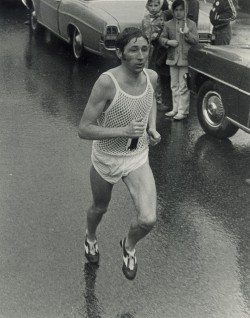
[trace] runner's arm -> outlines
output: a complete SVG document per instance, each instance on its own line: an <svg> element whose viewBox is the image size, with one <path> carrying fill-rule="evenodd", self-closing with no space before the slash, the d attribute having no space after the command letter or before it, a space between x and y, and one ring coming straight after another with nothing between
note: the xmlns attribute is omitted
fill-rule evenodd
<svg viewBox="0 0 250 318"><path fill-rule="evenodd" d="M154 97L153 104L149 115L148 124L148 133L150 137L150 143L151 145L155 145L160 142L161 138L160 134L159 134L156 129L156 125L157 107L155 95ZM152 70L148 70L148 71L150 78L151 83L155 91L157 84L157 80L158 78L157 73Z"/></svg>

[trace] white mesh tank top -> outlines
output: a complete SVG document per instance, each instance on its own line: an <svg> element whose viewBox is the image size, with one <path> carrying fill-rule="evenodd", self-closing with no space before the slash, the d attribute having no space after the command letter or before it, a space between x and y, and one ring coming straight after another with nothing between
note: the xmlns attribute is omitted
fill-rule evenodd
<svg viewBox="0 0 250 318"><path fill-rule="evenodd" d="M149 114L153 103L153 98L154 90L152 86L147 72L144 70L147 79L147 83L145 91L141 95L135 96L128 94L122 90L114 76L111 72L102 73L109 75L113 81L116 88L116 93L114 98L107 110L102 113L98 121L98 125L104 127L110 127L114 128L127 126L133 119L138 119L143 118L142 122L147 126ZM139 138L137 148L133 150L127 150L126 146L129 138L124 137L120 137L108 139L96 140L93 141L93 150L106 153L113 155L131 156L141 152L148 147L149 141L148 135L145 128L143 136Z"/></svg>

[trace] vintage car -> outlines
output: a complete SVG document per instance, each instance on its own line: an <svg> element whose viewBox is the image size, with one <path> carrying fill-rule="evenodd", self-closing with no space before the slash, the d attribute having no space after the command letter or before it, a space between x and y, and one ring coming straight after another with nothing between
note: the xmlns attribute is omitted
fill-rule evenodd
<svg viewBox="0 0 250 318"><path fill-rule="evenodd" d="M208 134L221 139L227 138L233 136L239 128L250 133L250 46L246 45L238 45L216 46L209 44L193 47L189 52L189 82L190 88L197 96L197 112L199 121L204 131Z"/></svg>
<svg viewBox="0 0 250 318"><path fill-rule="evenodd" d="M145 0L32 0L31 17L31 28L36 32L42 25L65 41L72 45L74 56L77 60L84 57L85 50L101 56L107 57L115 51L115 41L119 32L128 26L139 26L143 17L145 8Z"/></svg>

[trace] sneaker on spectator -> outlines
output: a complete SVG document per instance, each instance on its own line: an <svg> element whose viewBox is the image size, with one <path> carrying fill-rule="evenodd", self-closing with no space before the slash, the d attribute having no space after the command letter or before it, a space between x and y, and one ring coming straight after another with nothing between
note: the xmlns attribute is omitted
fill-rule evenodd
<svg viewBox="0 0 250 318"><path fill-rule="evenodd" d="M84 243L85 251L85 255L88 261L93 264L98 264L99 262L99 252L98 245L96 239L94 242L90 242L87 237L87 235L86 234L85 241L85 245Z"/></svg>
<svg viewBox="0 0 250 318"><path fill-rule="evenodd" d="M128 252L125 247L125 244L126 238L125 238L119 242L123 251L123 264L122 269L124 274L127 279L132 280L135 278L137 271L137 261L135 253L135 249L133 252Z"/></svg>
<svg viewBox="0 0 250 318"><path fill-rule="evenodd" d="M174 117L177 113L178 112L172 111L165 113L166 117Z"/></svg>
<svg viewBox="0 0 250 318"><path fill-rule="evenodd" d="M183 114L176 114L173 118L175 119L173 120L178 120L179 121L184 119L187 118L187 115Z"/></svg>

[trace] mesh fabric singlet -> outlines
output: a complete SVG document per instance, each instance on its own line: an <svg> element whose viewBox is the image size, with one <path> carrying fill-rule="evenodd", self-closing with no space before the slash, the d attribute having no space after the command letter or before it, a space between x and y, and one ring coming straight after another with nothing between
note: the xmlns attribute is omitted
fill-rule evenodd
<svg viewBox="0 0 250 318"><path fill-rule="evenodd" d="M98 125L104 127L110 127L114 128L127 126L133 119L144 119L141 121L145 123L145 130L142 137L140 137L136 149L132 150L126 150L128 138L122 137L98 140L93 140L93 150L106 153L113 155L131 156L141 152L148 147L148 136L146 130L149 115L153 102L153 97L154 91L147 73L144 69L147 80L146 90L141 95L135 96L128 94L122 90L114 76L111 72L102 73L111 77L116 88L116 93L114 98L107 110L102 113L98 121Z"/></svg>

